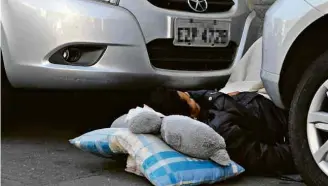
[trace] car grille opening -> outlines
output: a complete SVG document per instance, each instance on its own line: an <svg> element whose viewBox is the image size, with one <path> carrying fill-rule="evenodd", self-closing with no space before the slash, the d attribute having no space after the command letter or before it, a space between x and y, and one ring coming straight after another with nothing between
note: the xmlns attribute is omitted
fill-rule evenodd
<svg viewBox="0 0 328 186"><path fill-rule="evenodd" d="M236 50L237 46L234 42L230 42L227 47L193 47L173 46L173 39L157 39L147 44L147 48L151 64L156 68L173 70L196 71L209 71L226 69L230 67L234 60Z"/></svg>
<svg viewBox="0 0 328 186"><path fill-rule="evenodd" d="M188 2L188 0L148 0L149 2L155 6L166 9L183 11L192 12L196 12L190 8ZM233 0L207 0L208 6L207 10L201 13L205 13L224 12L230 10L235 4Z"/></svg>

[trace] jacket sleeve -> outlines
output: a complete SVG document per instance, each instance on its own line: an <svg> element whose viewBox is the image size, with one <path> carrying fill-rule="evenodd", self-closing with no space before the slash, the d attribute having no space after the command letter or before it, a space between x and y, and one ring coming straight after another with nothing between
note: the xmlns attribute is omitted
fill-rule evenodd
<svg viewBox="0 0 328 186"><path fill-rule="evenodd" d="M198 102L203 99L204 99L206 94L209 93L216 92L213 90L197 90L193 91L187 91L187 92L190 96L190 97L196 101L197 102Z"/></svg>
<svg viewBox="0 0 328 186"><path fill-rule="evenodd" d="M248 172L259 173L276 173L287 174L296 172L294 166L290 148L287 144L268 144L257 139L252 136L252 132L247 131L238 126L228 122L225 127L220 127L220 133L225 140L226 140L227 150L232 159L237 162L241 164Z"/></svg>
<svg viewBox="0 0 328 186"><path fill-rule="evenodd" d="M208 125L218 132L220 133L219 128L228 128L234 125L240 128L241 132L249 138L253 138L259 141L267 143L276 143L272 140L274 135L268 127L265 122L264 122L256 116L254 115L252 111L237 102L231 97L222 93L219 98L216 100L212 110L210 110L210 120L208 121Z"/></svg>
<svg viewBox="0 0 328 186"><path fill-rule="evenodd" d="M250 130L244 128L238 125L238 121L236 121L236 116L232 113L220 113L223 115L217 115L222 122L220 126L215 125L215 118L209 125L213 128L224 138L226 142L227 150L232 159L241 165L245 168L247 172L260 173L268 174L273 173L285 174L294 173L295 169L289 146L287 144L271 143L267 143L261 140L257 132Z"/></svg>
<svg viewBox="0 0 328 186"><path fill-rule="evenodd" d="M215 101L214 108L210 109L209 114L210 118L207 123L212 128L224 138L226 142L228 152L232 159L245 167L246 171L250 172L265 173L292 173L295 169L289 146L287 144L277 143L271 139L275 134L268 128L266 123L261 121L255 116L248 109L236 102L230 96L222 95Z"/></svg>

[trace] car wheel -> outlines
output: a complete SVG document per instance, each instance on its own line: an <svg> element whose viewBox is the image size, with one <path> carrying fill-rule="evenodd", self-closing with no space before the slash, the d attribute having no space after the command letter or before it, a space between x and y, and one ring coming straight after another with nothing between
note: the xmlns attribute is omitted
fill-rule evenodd
<svg viewBox="0 0 328 186"><path fill-rule="evenodd" d="M291 147L296 166L305 181L308 185L323 186L328 186L328 50L324 54L314 61L310 67L303 76L295 92L291 106L289 123L290 121L289 131Z"/></svg>

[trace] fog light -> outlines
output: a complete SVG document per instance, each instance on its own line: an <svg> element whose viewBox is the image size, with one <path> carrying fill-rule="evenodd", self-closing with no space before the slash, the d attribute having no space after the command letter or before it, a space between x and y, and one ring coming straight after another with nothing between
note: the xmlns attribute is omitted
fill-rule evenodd
<svg viewBox="0 0 328 186"><path fill-rule="evenodd" d="M93 65L98 62L101 57L105 51L107 47L106 45L82 44L78 45L76 45L66 46L60 49L50 56L49 61L50 63L67 65L82 66L89 66Z"/></svg>
<svg viewBox="0 0 328 186"><path fill-rule="evenodd" d="M64 50L62 55L65 61L70 62L68 63L72 63L78 61L81 57L81 53L80 49L76 48L68 48Z"/></svg>

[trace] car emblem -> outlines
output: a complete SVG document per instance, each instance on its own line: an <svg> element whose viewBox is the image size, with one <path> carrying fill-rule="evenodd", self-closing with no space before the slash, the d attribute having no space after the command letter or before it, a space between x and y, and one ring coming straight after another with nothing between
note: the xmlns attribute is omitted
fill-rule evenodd
<svg viewBox="0 0 328 186"><path fill-rule="evenodd" d="M208 6L207 0L188 0L189 7L196 12L205 12L207 10Z"/></svg>

